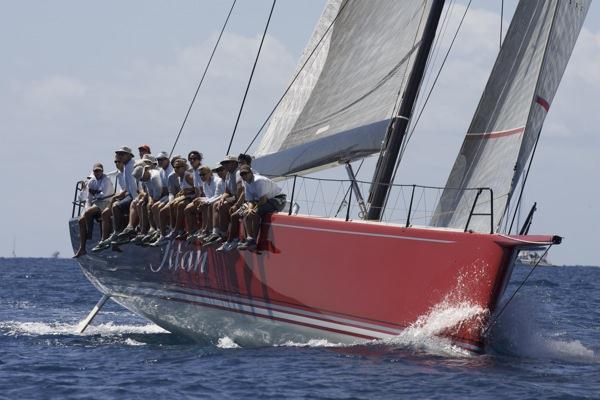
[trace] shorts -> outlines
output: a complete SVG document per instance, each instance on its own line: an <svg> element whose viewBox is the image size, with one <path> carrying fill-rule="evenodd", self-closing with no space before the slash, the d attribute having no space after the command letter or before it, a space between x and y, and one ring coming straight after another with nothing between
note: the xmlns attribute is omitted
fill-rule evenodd
<svg viewBox="0 0 600 400"><path fill-rule="evenodd" d="M122 199L115 202L114 205L118 207L121 211L126 212L128 212L130 207L131 201L132 203L132 199L130 196L126 196L126 197Z"/></svg>
<svg viewBox="0 0 600 400"><path fill-rule="evenodd" d="M264 204L258 207L257 214L262 217L264 214L270 213L279 212L283 210L286 204L286 195L282 194L270 199Z"/></svg>
<svg viewBox="0 0 600 400"><path fill-rule="evenodd" d="M94 203L94 205L98 207L101 210L99 211L104 211L110 204L110 200L108 199L102 199L104 200L99 200Z"/></svg>

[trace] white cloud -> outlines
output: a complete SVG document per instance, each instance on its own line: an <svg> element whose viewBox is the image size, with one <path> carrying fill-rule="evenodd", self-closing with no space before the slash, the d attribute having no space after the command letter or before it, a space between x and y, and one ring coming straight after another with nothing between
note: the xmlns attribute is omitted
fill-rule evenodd
<svg viewBox="0 0 600 400"><path fill-rule="evenodd" d="M54 113L62 112L84 97L87 91L86 86L78 79L65 76L50 76L37 81L29 82L24 84L16 85L16 90L19 91L26 106L34 108L37 112Z"/></svg>

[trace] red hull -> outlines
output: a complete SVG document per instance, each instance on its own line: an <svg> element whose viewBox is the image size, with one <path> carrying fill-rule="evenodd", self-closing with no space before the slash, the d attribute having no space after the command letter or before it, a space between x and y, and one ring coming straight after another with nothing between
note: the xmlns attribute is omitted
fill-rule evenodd
<svg viewBox="0 0 600 400"><path fill-rule="evenodd" d="M160 289L142 296L192 304L362 338L380 338L393 336L442 303L455 304L459 303L479 307L485 312L440 333L472 348L481 348L483 331L489 315L494 309L510 276L515 250L524 243L502 236L423 228L408 228L382 224L276 214L264 221L258 252L218 253L211 247L173 242L161 250L127 245L122 253L106 252L78 259L89 278L103 291L123 300L127 306L156 321L162 321L125 299L140 295L138 288L151 284ZM551 236L528 237L529 241L550 242Z"/></svg>

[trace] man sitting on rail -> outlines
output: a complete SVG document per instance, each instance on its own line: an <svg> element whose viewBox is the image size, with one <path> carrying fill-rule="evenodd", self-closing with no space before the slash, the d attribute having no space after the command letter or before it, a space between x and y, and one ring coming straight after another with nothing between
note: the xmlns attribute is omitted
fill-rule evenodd
<svg viewBox="0 0 600 400"><path fill-rule="evenodd" d="M202 188L202 181L200 173L201 162L203 158L202 154L197 151L191 151L188 156L188 161L189 161L193 171L193 184L195 192L191 202L185 207L184 212L185 223L189 233L182 232L176 239L187 239L191 240L198 232L198 226L199 228L198 220L200 216L198 209L204 196Z"/></svg>
<svg viewBox="0 0 600 400"><path fill-rule="evenodd" d="M229 210L230 221L227 233L227 240L216 250L220 252L223 251L227 252L236 249L240 241L240 223L241 215L239 212L240 207L244 204L245 200L244 190L242 184L242 179L239 172L239 168L246 165L251 167L252 157L246 154L240 154L237 159L238 163L238 169L236 173L236 183L239 189L239 195L235 203ZM255 173L257 171L251 170Z"/></svg>
<svg viewBox="0 0 600 400"><path fill-rule="evenodd" d="M229 155L219 163L224 167L227 174L225 181L225 192L213 203L213 233L204 239L204 244L209 244L215 242L219 242L225 239L230 220L230 215L229 211L241 194L243 190L241 183L236 180L238 164L237 157Z"/></svg>
<svg viewBox="0 0 600 400"><path fill-rule="evenodd" d="M123 175L124 165L120 158L116 154L114 163L117 169L117 173L115 179L116 185L121 189L118 193L115 186L115 195L111 197L109 206L104 209L101 216L102 222L102 239L92 250L92 252L98 252L109 248L112 240L116 239L116 234L113 230L113 215L112 210L114 203L121 200L128 195Z"/></svg>
<svg viewBox="0 0 600 400"><path fill-rule="evenodd" d="M144 240L150 241L157 231L157 227L153 218L152 217L152 207L162 199L163 188L159 170L153 165L146 165L144 168L140 179L144 196L138 205L140 218L140 233L131 242L135 244L144 244Z"/></svg>
<svg viewBox="0 0 600 400"><path fill-rule="evenodd" d="M195 190L193 184L193 173L188 170L188 166L185 159L180 158L175 161L174 166L175 173L178 179L180 187L180 191L176 194L174 199L169 204L172 218L171 220L171 224L174 228L169 234L161 235L157 241L152 244L154 246L159 246L163 244L165 240L169 240L174 239L183 233L184 229L184 212L185 208L191 201L195 195ZM163 227L161 223L161 231L163 231Z"/></svg>
<svg viewBox="0 0 600 400"><path fill-rule="evenodd" d="M225 170L221 164L212 170L207 166L200 167L200 175L202 182L202 191L203 197L200 197L197 202L197 211L201 218L201 226L196 234L190 234L187 241L201 240L209 236L212 230L212 204L219 199L225 190L225 183L224 179L226 176Z"/></svg>
<svg viewBox="0 0 600 400"><path fill-rule="evenodd" d="M138 194L131 202L129 214L129 222L126 228L120 233L118 235L115 241L116 244L124 244L128 243L137 236L137 230L140 226L140 232L145 234L148 228L148 221L146 205L148 197L142 186L141 179L144 173L145 167L153 168L156 161L154 157L148 154L145 154L142 159L135 162L132 176L136 183L136 187L138 188ZM138 239L141 240L143 236Z"/></svg>
<svg viewBox="0 0 600 400"><path fill-rule="evenodd" d="M160 235L160 230L161 222L160 215L161 209L167 205L170 199L169 186L169 175L173 172L173 168L166 152L160 152L157 156L158 169L162 187L161 195L160 199L152 204L149 210L152 227L147 234L142 240L142 244L150 244L157 240ZM176 193L180 190L178 189L173 193ZM168 216L168 209L167 211L167 218Z"/></svg>
<svg viewBox="0 0 600 400"><path fill-rule="evenodd" d="M159 224L158 224L160 233L157 239L150 243L151 246L159 246L166 241L165 237L169 234L169 230L174 230L176 218L173 206L177 196L181 189L179 181L179 177L175 169L176 160L184 160L180 155L176 155L169 161L173 169L167 178L167 186L169 195L169 199L166 204L160 205L159 216Z"/></svg>
<svg viewBox="0 0 600 400"><path fill-rule="evenodd" d="M77 258L87 253L85 247L89 232L91 234L92 225L94 217L100 217L101 213L110 205L110 199L114 194L114 188L112 182L104 173L102 164L96 163L93 167L93 177L87 182L87 199L84 213L79 219L80 246L74 257Z"/></svg>
<svg viewBox="0 0 600 400"><path fill-rule="evenodd" d="M284 209L286 202L286 195L281 193L281 189L269 178L253 173L252 169L247 164L240 168L240 175L243 181L245 200L242 210L246 235L246 240L238 245L238 250L255 250L256 248L261 221L263 216L268 213L278 212Z"/></svg>
<svg viewBox="0 0 600 400"><path fill-rule="evenodd" d="M111 242L116 240L118 236L123 230L127 224L127 217L129 212L133 211L131 208L131 204L134 198L138 197L138 183L133 175L133 171L135 162L133 158L133 153L129 147L124 146L115 151L116 158L123 163L123 179L127 194L120 199L112 204L113 223L113 227L115 234L111 238Z"/></svg>

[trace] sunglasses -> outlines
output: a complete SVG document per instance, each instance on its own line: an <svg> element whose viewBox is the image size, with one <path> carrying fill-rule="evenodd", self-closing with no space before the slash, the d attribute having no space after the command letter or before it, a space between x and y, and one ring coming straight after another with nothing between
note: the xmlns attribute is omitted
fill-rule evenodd
<svg viewBox="0 0 600 400"><path fill-rule="evenodd" d="M245 176L250 174L250 172L242 172L241 171L240 176Z"/></svg>
<svg viewBox="0 0 600 400"><path fill-rule="evenodd" d="M122 161L114 161L115 164L122 164Z"/></svg>

